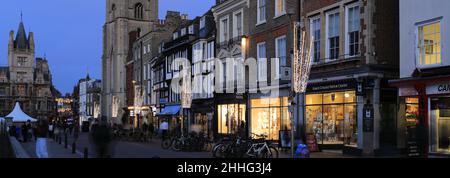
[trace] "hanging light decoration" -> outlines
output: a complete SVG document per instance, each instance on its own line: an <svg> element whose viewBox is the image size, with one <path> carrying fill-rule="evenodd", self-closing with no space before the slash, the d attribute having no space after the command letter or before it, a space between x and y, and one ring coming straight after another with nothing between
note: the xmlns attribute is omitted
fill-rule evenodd
<svg viewBox="0 0 450 178"><path fill-rule="evenodd" d="M294 25L294 42L293 59L293 63L292 88L294 93L302 93L306 92L307 84L309 79L311 67L311 57L313 42L313 37L310 38L309 42L309 46L306 46L306 33L303 29L299 40L300 44L298 44L298 33L299 29L298 25Z"/></svg>

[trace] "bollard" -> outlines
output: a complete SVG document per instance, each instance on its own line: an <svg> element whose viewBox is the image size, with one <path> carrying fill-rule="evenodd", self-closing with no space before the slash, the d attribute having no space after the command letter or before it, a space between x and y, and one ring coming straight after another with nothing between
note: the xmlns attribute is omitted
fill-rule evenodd
<svg viewBox="0 0 450 178"><path fill-rule="evenodd" d="M58 141L61 146L62 142L61 136L58 136Z"/></svg>
<svg viewBox="0 0 450 178"><path fill-rule="evenodd" d="M88 158L88 148L86 146L84 149L84 158Z"/></svg>
<svg viewBox="0 0 450 178"><path fill-rule="evenodd" d="M67 134L65 134L64 146L67 150L68 146Z"/></svg>
<svg viewBox="0 0 450 178"><path fill-rule="evenodd" d="M75 154L76 152L76 144L77 143L73 142L72 147L72 154Z"/></svg>

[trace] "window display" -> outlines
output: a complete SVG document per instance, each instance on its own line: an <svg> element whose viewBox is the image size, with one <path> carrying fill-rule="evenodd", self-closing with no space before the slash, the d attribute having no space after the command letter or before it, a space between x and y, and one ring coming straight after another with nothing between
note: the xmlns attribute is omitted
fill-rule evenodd
<svg viewBox="0 0 450 178"><path fill-rule="evenodd" d="M218 129L220 134L237 134L241 133L242 134L245 132L246 124L245 114L246 110L246 105L244 104L226 104L224 105L218 105Z"/></svg>
<svg viewBox="0 0 450 178"><path fill-rule="evenodd" d="M337 144L343 144L349 146L357 146L357 130L356 107L356 95L354 91L350 91L346 92L340 92L317 94L311 94L306 96L306 134L314 134L319 144L328 144L332 145Z"/></svg>
<svg viewBox="0 0 450 178"><path fill-rule="evenodd" d="M418 98L407 98L405 99L406 107L406 122L407 126L416 126L418 123L418 118L419 114L418 112L419 108L418 103Z"/></svg>
<svg viewBox="0 0 450 178"><path fill-rule="evenodd" d="M251 132L255 134L261 135L262 134L267 135L269 140L279 140L279 130L290 130L290 123L288 109L288 100L287 96L282 98L255 99L251 101L252 106L251 111Z"/></svg>

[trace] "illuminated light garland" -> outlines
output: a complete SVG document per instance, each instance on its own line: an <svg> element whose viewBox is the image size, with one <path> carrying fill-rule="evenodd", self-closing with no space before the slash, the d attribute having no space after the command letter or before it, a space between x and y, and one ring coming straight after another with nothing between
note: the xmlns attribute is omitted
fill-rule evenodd
<svg viewBox="0 0 450 178"><path fill-rule="evenodd" d="M298 29L297 25L294 25L294 44L293 65L292 88L294 93L302 93L306 92L308 82L310 74L312 62L311 64L311 57L313 42L313 37L310 38L309 48L306 48L306 33L303 29L300 41L301 42L300 47L298 44L296 38L297 40Z"/></svg>

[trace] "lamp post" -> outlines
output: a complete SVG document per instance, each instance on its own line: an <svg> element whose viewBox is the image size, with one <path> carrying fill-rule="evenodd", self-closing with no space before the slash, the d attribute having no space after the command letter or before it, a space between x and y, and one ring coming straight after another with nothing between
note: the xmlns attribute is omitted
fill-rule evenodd
<svg viewBox="0 0 450 178"><path fill-rule="evenodd" d="M295 118L293 117L295 108L296 105L300 105L298 98L298 94L305 94L306 90L311 68L311 53L313 42L313 37L309 38L309 46L306 46L307 39L305 30L302 29L303 27L301 22L292 21L292 17L294 14L293 10L289 10L288 13L292 30L293 37L293 48L292 69L291 92L290 91L291 108L291 155L293 159L295 156L295 148L294 144L295 140ZM299 38L299 31L301 31L301 35Z"/></svg>

